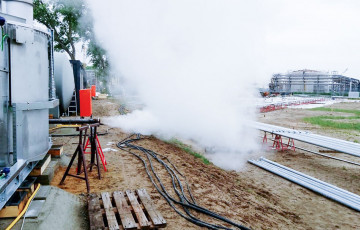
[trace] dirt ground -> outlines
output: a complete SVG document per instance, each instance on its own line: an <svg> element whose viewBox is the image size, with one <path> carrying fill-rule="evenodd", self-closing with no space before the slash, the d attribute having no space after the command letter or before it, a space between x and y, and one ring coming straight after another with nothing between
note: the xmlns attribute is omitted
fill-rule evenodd
<svg viewBox="0 0 360 230"><path fill-rule="evenodd" d="M223 170L213 165L205 165L198 159L179 148L152 137L138 142L143 146L168 157L187 178L197 202L201 205L226 217L253 229L360 229L360 213L346 207L250 164L239 172ZM94 170L90 175L90 185L91 191L96 193L130 189L145 188L168 223L167 229L200 229L176 214L156 190L147 176L142 163L134 156L117 148L116 143L129 135L116 128L112 128L102 125L99 131L108 135L99 136L102 147L113 149L105 153L108 164L108 172L101 171L103 178L99 180ZM360 183L359 166L336 161L299 151L276 152L272 150L264 150L263 155L269 159L320 179L360 195ZM349 140L360 140L360 133L347 131L323 129L303 122L302 117L326 114L331 112L313 111L302 109L286 109L263 114L259 114L258 121L297 129L308 130L317 133ZM55 176L52 184L75 194L86 193L85 183L77 178L67 177L64 185L60 186L59 183L65 171L65 166L76 147L77 137L53 137L54 144L64 144L65 159L62 166ZM114 100L95 100L93 104L94 117L100 117L117 115L119 106ZM360 103L339 103L330 106L336 108L360 109ZM159 175L170 189L170 181L163 169ZM340 154L332 154L339 157L356 161L353 157ZM296 143L294 144L317 150L313 147Z"/></svg>

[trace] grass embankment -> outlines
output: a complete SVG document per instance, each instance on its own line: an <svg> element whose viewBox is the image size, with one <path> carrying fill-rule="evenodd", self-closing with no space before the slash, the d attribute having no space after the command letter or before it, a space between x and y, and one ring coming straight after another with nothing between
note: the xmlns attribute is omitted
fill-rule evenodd
<svg viewBox="0 0 360 230"><path fill-rule="evenodd" d="M187 145L176 139L170 139L172 140L168 141L167 142L176 146L180 148L184 151L192 155L196 158L199 158L203 163L207 165L211 164L211 162L205 157L201 154L194 151L191 147L192 146Z"/></svg>
<svg viewBox="0 0 360 230"><path fill-rule="evenodd" d="M351 120L360 119L360 110L353 110L339 109L325 108L321 107L319 108L315 108L310 110L317 111L325 111L339 113L339 112L344 113L354 114L354 116L320 116L308 117L304 118L304 121L315 125L319 125L323 127L325 127L339 129L355 130L360 131L360 123L356 122L351 122ZM339 122L341 121L346 121L344 122Z"/></svg>

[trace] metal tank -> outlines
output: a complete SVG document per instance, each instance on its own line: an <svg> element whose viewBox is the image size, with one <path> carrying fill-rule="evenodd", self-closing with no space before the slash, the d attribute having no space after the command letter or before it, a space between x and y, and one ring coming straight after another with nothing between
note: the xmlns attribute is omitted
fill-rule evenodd
<svg viewBox="0 0 360 230"><path fill-rule="evenodd" d="M51 146L51 141L49 137L49 126L48 121L49 109L58 105L59 101L55 98L53 54L53 40L51 31L33 27L33 13L32 0L0 0L1 11L0 16L6 19L6 23L3 27L4 33L8 35L3 44L3 48L0 52L0 130L1 134L0 141L0 169L6 167L10 167L10 173L4 178L0 178L0 209L4 206L7 201L36 165L39 160L43 159Z"/></svg>
<svg viewBox="0 0 360 230"><path fill-rule="evenodd" d="M67 110L69 106L74 92L75 86L72 66L71 65L69 61L68 57L65 53L61 53L55 52L54 57L54 74L56 89L56 95L59 100L61 113L62 112L63 113Z"/></svg>

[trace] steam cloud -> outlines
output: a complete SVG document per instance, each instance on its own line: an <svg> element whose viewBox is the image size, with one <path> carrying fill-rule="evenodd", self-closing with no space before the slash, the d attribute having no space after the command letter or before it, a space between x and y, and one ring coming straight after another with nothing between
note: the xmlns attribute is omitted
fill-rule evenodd
<svg viewBox="0 0 360 230"><path fill-rule="evenodd" d="M248 158L250 153L258 148L256 136L257 132L245 127L255 116L254 95L256 94L254 84L261 73L257 72L262 59L262 30L259 26L258 17L259 8L255 0L245 5L235 1L228 1L196 0L174 0L170 1L154 0L127 1L117 0L101 1L93 0L90 5L95 17L95 27L97 38L108 52L114 73L122 75L125 80L121 87L136 93L141 102L145 105L141 110L137 110L125 116L112 117L106 121L110 126L120 127L129 132L139 132L143 134L152 134L165 138L175 137L195 141L199 146L213 148L215 152L207 156L218 166L228 169L239 169Z"/></svg>

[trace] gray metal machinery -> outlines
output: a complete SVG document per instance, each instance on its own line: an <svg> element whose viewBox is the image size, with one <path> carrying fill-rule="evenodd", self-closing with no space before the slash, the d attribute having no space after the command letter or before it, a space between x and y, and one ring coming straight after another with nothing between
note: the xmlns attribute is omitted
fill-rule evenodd
<svg viewBox="0 0 360 230"><path fill-rule="evenodd" d="M299 70L283 74L274 74L269 85L271 92L286 93L325 93L335 95L343 95L347 93L352 91L359 92L360 88L360 81L357 79L351 78L341 75L336 72L331 73L311 70Z"/></svg>
<svg viewBox="0 0 360 230"><path fill-rule="evenodd" d="M53 52L53 41L52 32L47 29L42 29L38 28L33 25L33 0L0 0L0 16L6 19L6 23L2 27L3 31L2 48L0 51L0 104L0 169L10 168L10 172L4 177L0 177L0 209L5 205L7 201L25 179L38 162L46 155L52 143L49 137L49 109L57 106L59 102L55 95Z"/></svg>

